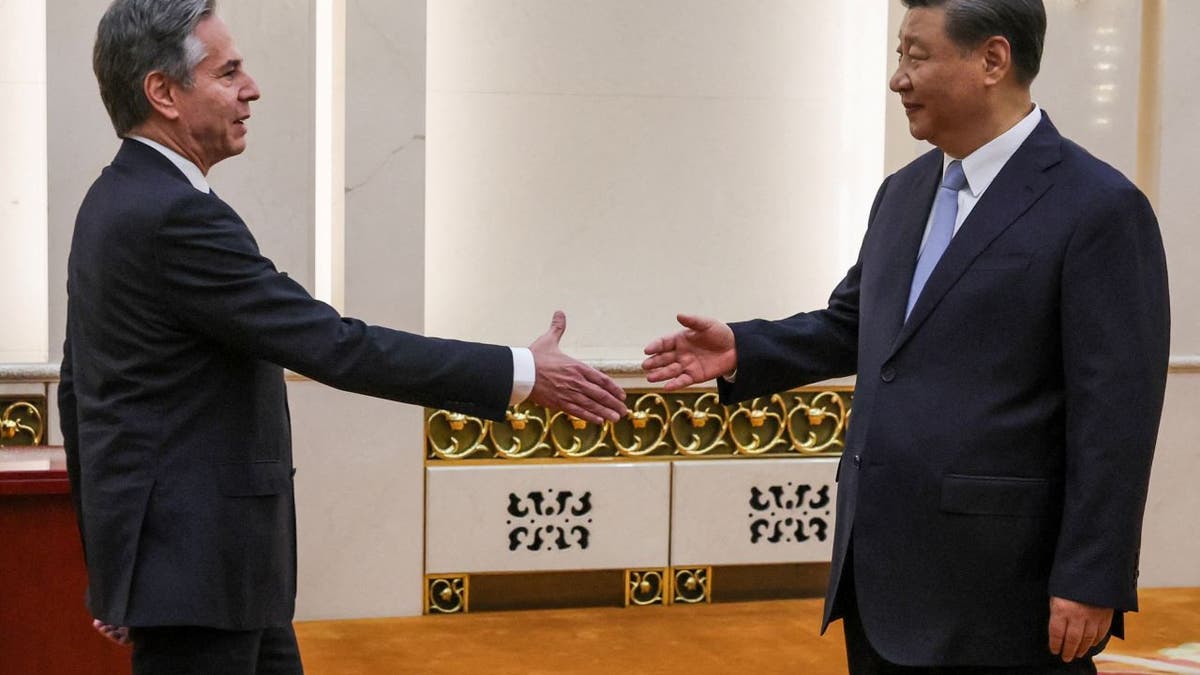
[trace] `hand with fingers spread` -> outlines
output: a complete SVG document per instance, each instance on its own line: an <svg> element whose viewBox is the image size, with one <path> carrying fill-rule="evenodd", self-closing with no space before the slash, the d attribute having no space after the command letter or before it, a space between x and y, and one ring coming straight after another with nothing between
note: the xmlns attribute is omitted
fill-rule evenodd
<svg viewBox="0 0 1200 675"><path fill-rule="evenodd" d="M1082 657L1090 650L1101 643L1108 634L1112 621L1114 610L1056 597L1050 598L1049 646L1052 653L1061 657L1065 663Z"/></svg>
<svg viewBox="0 0 1200 675"><path fill-rule="evenodd" d="M535 382L528 399L532 403L554 409L562 410L574 416L600 425L605 421L617 421L628 412L624 402L626 393L607 375L563 353L558 346L566 327L566 317L562 311L555 311L549 330L530 345L535 365Z"/></svg>
<svg viewBox="0 0 1200 675"><path fill-rule="evenodd" d="M131 644L127 627L110 625L95 618L92 623L92 627L103 636L107 639L117 644L125 646Z"/></svg>
<svg viewBox="0 0 1200 675"><path fill-rule="evenodd" d="M726 324L709 318L680 314L676 317L685 330L653 340L644 350L648 357L641 365L649 382L664 382L663 389L669 392L733 373L737 366L736 344L732 329Z"/></svg>

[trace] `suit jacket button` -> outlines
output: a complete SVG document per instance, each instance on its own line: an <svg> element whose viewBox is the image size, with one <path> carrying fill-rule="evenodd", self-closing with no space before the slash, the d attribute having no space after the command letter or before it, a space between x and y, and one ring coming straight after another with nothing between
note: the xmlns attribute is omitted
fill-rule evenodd
<svg viewBox="0 0 1200 675"><path fill-rule="evenodd" d="M852 456L852 461L855 467L860 467L861 463L861 457L858 453Z"/></svg>
<svg viewBox="0 0 1200 675"><path fill-rule="evenodd" d="M893 368L889 367L885 367L881 372L881 378L883 382L888 383L892 382L895 378L896 373Z"/></svg>

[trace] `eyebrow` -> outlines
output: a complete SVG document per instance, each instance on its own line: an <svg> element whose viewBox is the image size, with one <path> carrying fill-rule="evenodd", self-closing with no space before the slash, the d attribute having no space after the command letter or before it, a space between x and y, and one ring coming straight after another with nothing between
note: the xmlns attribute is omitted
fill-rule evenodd
<svg viewBox="0 0 1200 675"><path fill-rule="evenodd" d="M243 59L229 59L215 70L219 72L224 72L229 69L239 69L243 63Z"/></svg>

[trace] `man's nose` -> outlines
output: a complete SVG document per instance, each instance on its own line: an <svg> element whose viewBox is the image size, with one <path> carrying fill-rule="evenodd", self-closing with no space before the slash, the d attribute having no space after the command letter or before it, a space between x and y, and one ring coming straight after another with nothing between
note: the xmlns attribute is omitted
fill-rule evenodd
<svg viewBox="0 0 1200 675"><path fill-rule="evenodd" d="M910 83L909 79L903 68L898 66L889 81L889 87L891 91L898 93L908 88Z"/></svg>
<svg viewBox="0 0 1200 675"><path fill-rule="evenodd" d="M261 93L254 78L247 75L248 82L243 88L241 98L246 101L256 101L261 97Z"/></svg>

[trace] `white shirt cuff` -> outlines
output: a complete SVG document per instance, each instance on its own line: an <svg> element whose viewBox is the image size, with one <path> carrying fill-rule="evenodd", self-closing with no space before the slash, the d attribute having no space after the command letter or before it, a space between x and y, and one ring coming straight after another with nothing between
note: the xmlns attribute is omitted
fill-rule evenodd
<svg viewBox="0 0 1200 675"><path fill-rule="evenodd" d="M733 384L736 380L737 371L736 367L733 371L726 375L720 376L726 383Z"/></svg>
<svg viewBox="0 0 1200 675"><path fill-rule="evenodd" d="M536 375L535 363L531 351L524 347L510 347L513 360L513 384L509 405L515 405L525 400L531 392L534 386Z"/></svg>

